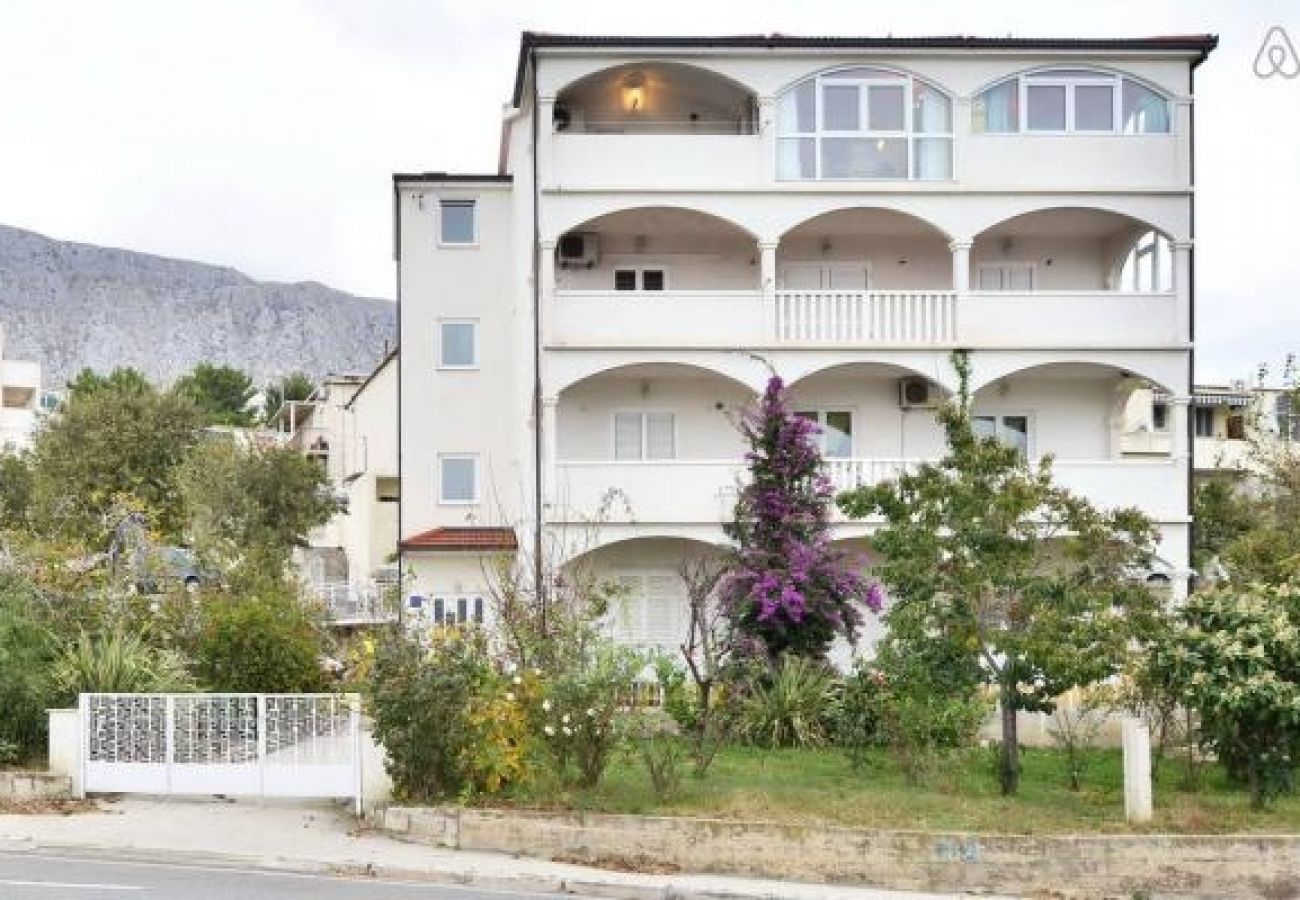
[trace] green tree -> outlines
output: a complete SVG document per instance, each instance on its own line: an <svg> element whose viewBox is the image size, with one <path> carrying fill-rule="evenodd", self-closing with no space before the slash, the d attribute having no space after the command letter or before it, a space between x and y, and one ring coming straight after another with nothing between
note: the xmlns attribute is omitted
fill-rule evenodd
<svg viewBox="0 0 1300 900"><path fill-rule="evenodd" d="M0 712L0 752L6 744L15 749L20 761L39 752L46 735L46 709L52 704L52 686L48 675L49 665L54 653L54 642L41 614L41 602L33 585L13 572L0 571Z"/></svg>
<svg viewBox="0 0 1300 900"><path fill-rule="evenodd" d="M31 500L33 477L30 463L25 456L0 449L0 528L23 526L26 521Z"/></svg>
<svg viewBox="0 0 1300 900"><path fill-rule="evenodd" d="M284 567L293 548L305 545L308 531L327 522L340 507L321 468L296 451L284 447L248 445L216 435L195 445L181 468L177 479L193 540L202 552L225 563L254 552L276 570Z"/></svg>
<svg viewBox="0 0 1300 900"><path fill-rule="evenodd" d="M279 380L267 384L263 390L263 402L262 406L263 420L269 422L287 402L299 402L307 400L316 388L312 378L301 371L290 374Z"/></svg>
<svg viewBox="0 0 1300 900"><path fill-rule="evenodd" d="M114 388L94 391L71 398L37 436L32 452L32 518L46 533L85 541L102 547L115 524L115 511L125 505L142 510L163 538L177 539L184 526L183 508L176 483L178 468L196 439L203 420L190 399L171 392Z"/></svg>
<svg viewBox="0 0 1300 900"><path fill-rule="evenodd" d="M250 405L255 394L251 377L241 370L231 366L200 363L189 373L177 381L174 389L190 398L204 415L206 424L237 427L250 427L255 421L255 411Z"/></svg>
<svg viewBox="0 0 1300 900"><path fill-rule="evenodd" d="M1050 456L1032 464L1015 448L973 433L968 390L969 362L965 354L953 354L961 385L956 400L938 411L949 444L945 458L891 481L840 495L839 506L854 519L881 514L886 526L872 537L874 546L885 556L879 572L894 602L886 623L905 640L940 634L980 661L982 678L997 690L1001 713L1000 782L1004 795L1017 792L1020 771L1016 722L1018 710L1053 711L1054 698L1073 687L1094 683L1116 673L1126 659L1130 634L1144 622L1155 603L1146 588L1126 575L1128 568L1150 557L1154 526L1135 508L1103 512L1053 482Z"/></svg>
<svg viewBox="0 0 1300 900"><path fill-rule="evenodd" d="M129 394L151 393L156 389L141 371L133 367L116 367L108 375L102 375L88 368L83 368L66 386L69 401L85 398L105 390L109 390Z"/></svg>

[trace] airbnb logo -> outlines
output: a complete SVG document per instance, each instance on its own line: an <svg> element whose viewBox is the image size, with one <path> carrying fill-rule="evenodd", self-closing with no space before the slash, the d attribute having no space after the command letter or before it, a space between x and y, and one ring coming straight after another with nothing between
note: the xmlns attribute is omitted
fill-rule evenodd
<svg viewBox="0 0 1300 900"><path fill-rule="evenodd" d="M1286 31L1280 26L1272 26L1267 33L1254 61L1254 72L1260 78L1268 78L1278 74L1290 80L1300 75L1300 57Z"/></svg>

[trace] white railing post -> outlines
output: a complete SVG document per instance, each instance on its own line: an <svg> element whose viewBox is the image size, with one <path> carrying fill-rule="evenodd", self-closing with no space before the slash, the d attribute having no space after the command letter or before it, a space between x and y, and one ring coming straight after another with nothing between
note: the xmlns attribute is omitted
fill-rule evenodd
<svg viewBox="0 0 1300 900"><path fill-rule="evenodd" d="M363 790L364 782L362 766L361 715L359 694L345 695L349 704L350 713L349 718L352 741L352 760L354 775L354 812L359 818L363 813Z"/></svg>
<svg viewBox="0 0 1300 900"><path fill-rule="evenodd" d="M78 740L79 746L77 763L79 775L80 794L84 798L87 781L90 739L89 707L88 694L80 693L78 697Z"/></svg>
<svg viewBox="0 0 1300 900"><path fill-rule="evenodd" d="M267 745L266 725L267 721L266 710L266 695L258 693L255 698L257 741L258 783L259 803L264 803L266 794L266 767Z"/></svg>
<svg viewBox="0 0 1300 900"><path fill-rule="evenodd" d="M175 720L174 707L175 697L169 694L165 696L164 711L165 780L167 793L171 795L173 787L173 770L175 758Z"/></svg>

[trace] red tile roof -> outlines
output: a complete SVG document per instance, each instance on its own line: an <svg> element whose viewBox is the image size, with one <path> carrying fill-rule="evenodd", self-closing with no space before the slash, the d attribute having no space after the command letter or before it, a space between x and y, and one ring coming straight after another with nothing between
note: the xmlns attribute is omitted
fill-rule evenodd
<svg viewBox="0 0 1300 900"><path fill-rule="evenodd" d="M507 527L443 527L431 529L399 542L399 548L403 550L463 551L513 551L518 549L518 541L514 529Z"/></svg>

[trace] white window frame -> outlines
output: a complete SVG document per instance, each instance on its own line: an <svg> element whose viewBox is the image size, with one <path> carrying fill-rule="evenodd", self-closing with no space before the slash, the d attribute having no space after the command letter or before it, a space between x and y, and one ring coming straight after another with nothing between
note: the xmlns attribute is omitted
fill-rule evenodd
<svg viewBox="0 0 1300 900"><path fill-rule="evenodd" d="M426 601L428 605L427 617L433 625L450 626L472 623L477 624L485 624L487 606L483 592L439 591L432 593ZM459 614L462 602L466 608L464 618ZM440 618L438 605L442 606Z"/></svg>
<svg viewBox="0 0 1300 900"><path fill-rule="evenodd" d="M1210 406L1193 406L1192 411L1193 438L1214 438L1218 436L1215 412L1216 407ZM1205 434L1200 433L1199 425L1203 411L1209 423L1209 432Z"/></svg>
<svg viewBox="0 0 1300 900"><path fill-rule="evenodd" d="M616 282L611 284L610 291L621 295L628 294L647 294L656 295L665 293L670 290L669 271L666 266L650 264L646 265L628 265L616 264L611 267L611 279L616 279L616 273L620 271L633 271L636 276L636 287L632 290L620 290L615 286ZM662 273L664 286L662 290L645 290L644 285L644 275L645 271L657 271Z"/></svg>
<svg viewBox="0 0 1300 900"><path fill-rule="evenodd" d="M618 635L617 618L620 611L616 606L610 610L607 631L611 639L626 646L637 646L674 647L683 639L689 620L688 598L680 574L671 569L641 568L617 569L611 573L614 581L621 586L623 579L638 579L641 586L639 616L640 620L635 628L633 636L625 638ZM647 625L649 604L648 578L672 578L678 582L682 592L678 599L680 603L678 610L678 633L671 644L658 643L650 638ZM626 602L628 598L620 595L614 599L614 605Z"/></svg>
<svg viewBox="0 0 1300 900"><path fill-rule="evenodd" d="M1016 81L1019 109L1017 128L1010 131L981 131L975 133L981 136L1034 135L1059 136L1063 135L1106 136L1172 136L1175 132L1172 99L1163 91L1127 74L1079 66L1056 65L1048 69L1025 72L988 85L973 95L972 110L975 102L993 89L1012 80ZM1170 127L1165 131L1125 131L1123 120L1123 89L1125 81L1130 81L1160 96L1166 105L1166 118ZM1079 129L1075 128L1075 88L1081 86L1109 86L1112 92L1112 121L1110 130ZM1057 86L1065 88L1065 107L1064 129L1030 129L1029 122L1028 89L1029 85L1042 86ZM1057 76L1050 73L1059 70L1089 71L1094 75Z"/></svg>
<svg viewBox="0 0 1300 900"><path fill-rule="evenodd" d="M1027 292L1038 291L1037 264L1033 262L1014 260L1005 260L1003 261L985 261L977 263L975 275L975 291L990 293L1018 293L1007 289L997 290L987 290L981 287L982 281L981 274L986 270L1028 269L1030 285Z"/></svg>
<svg viewBox="0 0 1300 900"><path fill-rule="evenodd" d="M788 85L777 98L778 105L786 94L794 92L799 85L811 79L814 83L814 132L797 131L783 132L777 127L776 140L814 139L814 175L810 178L781 178L778 169L777 180L850 182L873 181L955 181L957 177L955 127L957 108L954 95L929 81L907 73L870 65L858 65L813 75ZM849 138L883 140L903 140L905 148L903 175L867 177L857 176L827 176L822 173L821 140L827 137L834 139ZM824 123L823 87L828 86L857 86L858 92L860 130L826 130ZM869 87L901 86L903 90L904 129L872 131L869 127ZM946 132L914 131L915 83L919 80L948 100L950 130ZM913 175L916 140L926 138L947 139L949 147L951 175L945 179L921 178ZM886 73L886 77L870 78L846 74L848 69L867 68Z"/></svg>
<svg viewBox="0 0 1300 900"><path fill-rule="evenodd" d="M675 409L616 409L610 415L610 459L617 463L637 464L652 463L668 463L679 459L679 445L678 422ZM673 455L667 458L648 458L649 432L647 424L649 415L666 415L672 418L672 433ZM636 459L618 459L617 423L619 415L637 415L640 419L640 456Z"/></svg>
<svg viewBox="0 0 1300 900"><path fill-rule="evenodd" d="M1038 459L1036 415L1030 411L1014 409L971 409L970 417L972 421L977 418L993 418L1000 420L1009 417L1020 417L1025 419L1028 431L1026 436L1027 440L1026 455L1029 460ZM998 427L1002 424L999 420ZM997 429L995 428L995 438Z"/></svg>
<svg viewBox="0 0 1300 900"><path fill-rule="evenodd" d="M830 270L835 268L854 269L861 268L865 271L866 279L866 287L862 290L869 291L874 290L874 274L872 262L868 260L820 261L805 261L793 260L781 264L778 270L778 279L781 290L814 290L810 288L806 289L790 288L786 286L786 275L790 270L801 271L817 270L819 274L819 281L826 282ZM826 291L833 288L822 287L815 290Z"/></svg>
<svg viewBox="0 0 1300 900"><path fill-rule="evenodd" d="M806 407L794 410L796 415L807 413L813 416L812 420L817 424L820 430L815 437L819 451L825 460L853 459L857 457L857 437L858 413L854 407ZM850 419L850 432L849 436L851 445L849 456L826 456L826 417L828 413L843 413L848 415Z"/></svg>
<svg viewBox="0 0 1300 900"><path fill-rule="evenodd" d="M436 369L446 371L474 371L480 369L479 318L441 318L437 320L436 339ZM473 363L465 365L446 363L444 357L444 336L443 329L444 325L470 325L472 329L472 347Z"/></svg>
<svg viewBox="0 0 1300 900"><path fill-rule="evenodd" d="M479 453L454 452L437 454L436 476L438 503L443 506L474 506L481 504L481 481L482 467ZM448 499L444 495L443 463L449 460L460 461L469 460L473 465L473 497L469 499Z"/></svg>
<svg viewBox="0 0 1300 900"><path fill-rule="evenodd" d="M479 203L477 197L448 197L438 197L436 232L438 248L451 249L477 249L479 245L480 228L479 219ZM445 205L469 205L472 210L472 238L469 242L444 240L443 225L444 209Z"/></svg>

